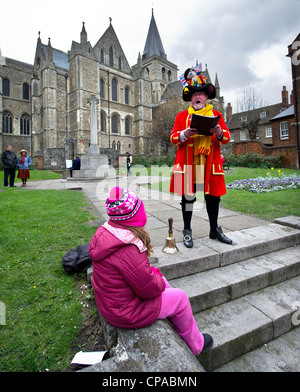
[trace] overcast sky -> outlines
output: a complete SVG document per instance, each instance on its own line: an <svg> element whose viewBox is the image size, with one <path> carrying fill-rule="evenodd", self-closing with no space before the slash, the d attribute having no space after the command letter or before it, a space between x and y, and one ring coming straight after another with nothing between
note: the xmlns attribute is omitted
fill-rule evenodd
<svg viewBox="0 0 300 392"><path fill-rule="evenodd" d="M71 49L72 40L79 42L83 20L90 42L93 47L108 27L110 16L114 28L128 61L131 67L136 64L139 51L143 53L153 8L156 22L168 60L179 67L178 76L197 61L207 65L213 83L217 72L225 106L230 101L236 113L236 97L241 95L244 89L249 85L254 87L258 95L267 104L280 103L282 86L285 85L290 94L292 83L290 58L286 57L288 45L292 43L300 32L300 0L189 0L185 2L181 0L54 0L49 1L31 0L8 0L1 5L0 46L3 56L33 64L38 34L40 30L42 43L47 44L49 36L53 47L66 52Z"/></svg>

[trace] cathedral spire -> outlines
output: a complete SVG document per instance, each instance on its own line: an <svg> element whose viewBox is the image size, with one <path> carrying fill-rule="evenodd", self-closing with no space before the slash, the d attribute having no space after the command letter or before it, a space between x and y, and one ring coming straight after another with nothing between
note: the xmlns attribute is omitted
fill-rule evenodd
<svg viewBox="0 0 300 392"><path fill-rule="evenodd" d="M85 22L82 22L83 24L82 30L80 35L81 39L81 43L87 43L87 34L85 28Z"/></svg>
<svg viewBox="0 0 300 392"><path fill-rule="evenodd" d="M153 7L152 10L152 17L151 19L147 37L142 58L144 58L142 59L148 58L156 54L157 55L161 56L162 58L167 59L167 56L164 49L160 36L155 20L154 16Z"/></svg>

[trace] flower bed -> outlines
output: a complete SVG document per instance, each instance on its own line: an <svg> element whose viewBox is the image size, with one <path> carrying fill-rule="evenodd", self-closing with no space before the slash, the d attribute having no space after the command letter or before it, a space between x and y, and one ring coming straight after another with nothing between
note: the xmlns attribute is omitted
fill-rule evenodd
<svg viewBox="0 0 300 392"><path fill-rule="evenodd" d="M300 189L300 176L295 175L287 176L281 175L279 170L279 177L270 176L267 172L267 177L262 177L239 180L229 183L227 186L228 189L234 189L252 192L255 193L271 192L276 191L281 191L289 189Z"/></svg>

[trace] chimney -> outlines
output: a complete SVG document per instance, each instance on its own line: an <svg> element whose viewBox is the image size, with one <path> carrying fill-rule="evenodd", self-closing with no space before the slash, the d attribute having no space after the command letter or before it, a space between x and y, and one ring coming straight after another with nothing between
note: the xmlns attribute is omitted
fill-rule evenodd
<svg viewBox="0 0 300 392"><path fill-rule="evenodd" d="M231 103L228 103L226 109L226 122L229 122L232 117L232 110Z"/></svg>
<svg viewBox="0 0 300 392"><path fill-rule="evenodd" d="M282 95L282 106L284 107L288 107L288 91L286 90L286 86L283 86Z"/></svg>
<svg viewBox="0 0 300 392"><path fill-rule="evenodd" d="M294 103L294 97L293 90L291 91L290 100L290 104L293 105Z"/></svg>

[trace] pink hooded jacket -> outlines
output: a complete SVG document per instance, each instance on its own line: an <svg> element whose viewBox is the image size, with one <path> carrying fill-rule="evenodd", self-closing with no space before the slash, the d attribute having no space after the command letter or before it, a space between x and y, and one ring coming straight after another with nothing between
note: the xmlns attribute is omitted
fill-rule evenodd
<svg viewBox="0 0 300 392"><path fill-rule="evenodd" d="M161 294L165 289L165 283L163 279L159 274L155 274L150 266L146 251L141 249L138 245L126 243L108 230L104 225L98 228L90 243L89 252L90 257L93 263L93 274L92 279L96 301L99 311L108 322L113 325L122 328L140 328L153 324L160 312L161 306ZM109 226L106 227L121 228L109 220Z"/></svg>

